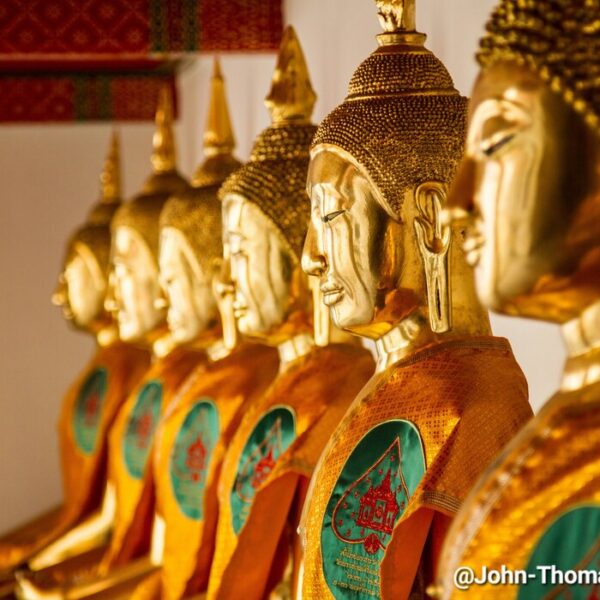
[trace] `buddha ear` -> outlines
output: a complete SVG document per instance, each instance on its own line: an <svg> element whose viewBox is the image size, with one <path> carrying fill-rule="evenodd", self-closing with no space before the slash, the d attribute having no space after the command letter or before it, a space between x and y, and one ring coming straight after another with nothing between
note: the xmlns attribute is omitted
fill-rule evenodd
<svg viewBox="0 0 600 600"><path fill-rule="evenodd" d="M418 214L414 221L415 231L419 250L422 258L426 282L430 325L433 332L442 333L449 331L451 327L450 280L448 269L448 255L451 238L451 229L450 225L442 223L441 214L447 195L447 186L438 182L428 182L418 186L415 194L416 206Z"/></svg>

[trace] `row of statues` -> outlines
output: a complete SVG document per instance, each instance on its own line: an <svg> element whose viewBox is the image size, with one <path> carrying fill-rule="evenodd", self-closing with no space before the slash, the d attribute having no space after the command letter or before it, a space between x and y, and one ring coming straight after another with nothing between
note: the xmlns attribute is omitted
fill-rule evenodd
<svg viewBox="0 0 600 600"><path fill-rule="evenodd" d="M376 49L354 72L346 99L317 126L310 121L316 98L298 38L291 26L285 30L267 103L272 124L256 137L249 161L238 162L219 63L212 78L203 160L189 184L177 171L169 95L161 95L153 144L152 171L141 192L125 203L120 198L118 143L114 138L101 179L102 197L69 242L55 299L71 322L96 337L96 353L63 401L59 430L64 504L0 539L0 596L34 599L360 599L490 598L524 600L600 597L599 582L544 582L538 567L600 570L600 126L600 2L596 0L499 0L478 53L481 69L470 103L457 92L447 71L416 30L414 0L375 0L383 30ZM533 418L526 383L507 340L492 336L487 310L562 324L569 354L560 391ZM485 572L525 571L525 580L496 581ZM455 578L465 568L479 580ZM373 340L376 359L360 342Z"/></svg>

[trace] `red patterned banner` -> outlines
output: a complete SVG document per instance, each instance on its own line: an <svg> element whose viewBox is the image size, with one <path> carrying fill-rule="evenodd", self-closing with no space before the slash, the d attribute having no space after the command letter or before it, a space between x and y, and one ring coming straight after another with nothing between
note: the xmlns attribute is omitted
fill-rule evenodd
<svg viewBox="0 0 600 600"><path fill-rule="evenodd" d="M78 59L89 55L120 56L126 55L145 56L155 52L240 51L272 51L277 49L281 38L282 24L281 0L1 0L0 5L0 60L9 60L16 57L42 60L68 56Z"/></svg>
<svg viewBox="0 0 600 600"><path fill-rule="evenodd" d="M243 52L272 51L278 48L282 30L281 0L0 0L0 122L26 122L92 120L145 120L153 118L158 89L167 80L174 88L178 60L193 52Z"/></svg>
<svg viewBox="0 0 600 600"><path fill-rule="evenodd" d="M9 76L0 77L0 122L53 122L103 120L136 121L153 119L160 88L166 82L172 86L174 97L175 79L173 75L163 77L142 75L105 74L101 75L81 74L56 74L58 75Z"/></svg>

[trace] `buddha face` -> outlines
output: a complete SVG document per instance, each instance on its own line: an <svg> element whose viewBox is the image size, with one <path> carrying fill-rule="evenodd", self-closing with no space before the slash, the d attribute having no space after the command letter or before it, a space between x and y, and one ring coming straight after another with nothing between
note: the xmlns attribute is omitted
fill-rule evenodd
<svg viewBox="0 0 600 600"><path fill-rule="evenodd" d="M309 167L307 188L311 201L311 219L302 257L302 267L307 274L319 278L324 304L329 308L334 324L343 329L357 331L372 321L386 286L385 281L390 269L386 244L386 229L391 225L391 219L377 200L375 188L364 175L353 165L343 151L330 147L314 151Z"/></svg>
<svg viewBox="0 0 600 600"><path fill-rule="evenodd" d="M159 262L161 285L168 299L167 322L175 343L182 344L192 341L213 324L217 317L216 303L212 293L211 273L206 273L202 268L184 236L178 229L166 227L161 230Z"/></svg>
<svg viewBox="0 0 600 600"><path fill-rule="evenodd" d="M464 247L470 264L477 267L478 294L485 305L495 310L532 316L545 316L542 306L522 300L540 293L574 270L574 266L581 258L567 237L575 220L581 218L580 208L589 186L590 156L586 133L582 122L556 94L529 69L512 63L498 63L482 72L474 88L465 158L448 204L464 209L452 211L456 218L469 217L471 224Z"/></svg>
<svg viewBox="0 0 600 600"><path fill-rule="evenodd" d="M158 307L157 301L161 296L158 269L150 249L138 232L128 226L116 227L114 234L112 253L112 270L106 306L108 311L115 313L121 339L125 341L139 341L161 324L164 318L164 310Z"/></svg>
<svg viewBox="0 0 600 600"><path fill-rule="evenodd" d="M239 331L248 336L263 336L267 335L287 320L294 299L293 286L294 258L278 230L257 206L236 195L232 195L225 198L223 206L223 237L230 256L230 275L235 288L234 311Z"/></svg>
<svg viewBox="0 0 600 600"><path fill-rule="evenodd" d="M66 263L63 271L60 275L57 288L53 296L53 303L62 307L64 316L75 325L80 328L89 329L96 320L102 315L104 299L106 292L106 279L101 268L92 252L82 244L76 244L74 249Z"/></svg>

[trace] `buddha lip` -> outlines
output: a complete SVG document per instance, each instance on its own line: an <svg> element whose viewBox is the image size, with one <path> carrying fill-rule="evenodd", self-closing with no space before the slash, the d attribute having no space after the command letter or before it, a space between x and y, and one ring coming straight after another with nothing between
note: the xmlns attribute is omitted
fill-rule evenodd
<svg viewBox="0 0 600 600"><path fill-rule="evenodd" d="M320 289L323 295L322 303L329 307L334 305L341 301L345 291L341 288L329 288L325 287Z"/></svg>
<svg viewBox="0 0 600 600"><path fill-rule="evenodd" d="M247 311L248 306L242 305L234 304L233 309L234 314L235 318L243 316Z"/></svg>

